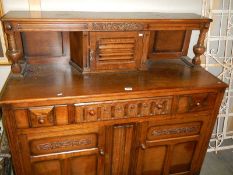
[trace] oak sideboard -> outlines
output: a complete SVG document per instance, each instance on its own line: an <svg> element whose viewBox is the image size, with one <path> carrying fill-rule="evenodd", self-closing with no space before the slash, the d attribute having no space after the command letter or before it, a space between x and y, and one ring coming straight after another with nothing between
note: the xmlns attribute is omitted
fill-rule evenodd
<svg viewBox="0 0 233 175"><path fill-rule="evenodd" d="M223 96L227 85L201 67L201 55L205 52L204 42L211 20L195 14L138 12L44 12L12 11L2 17L4 31L7 37L8 45L7 55L12 64L11 68L12 72L8 79L0 100L3 111L4 126L6 130L13 161L15 175L137 175L198 175L200 171ZM193 49L195 55L193 59L187 57L192 30L199 30L200 34L197 42Z"/></svg>

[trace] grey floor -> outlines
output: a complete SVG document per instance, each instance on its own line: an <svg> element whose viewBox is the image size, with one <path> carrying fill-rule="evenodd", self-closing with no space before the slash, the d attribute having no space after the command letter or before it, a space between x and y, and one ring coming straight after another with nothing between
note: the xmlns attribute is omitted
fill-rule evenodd
<svg viewBox="0 0 233 175"><path fill-rule="evenodd" d="M207 153L205 158L204 163L202 168L201 173L200 175L233 175L233 149L229 150L220 151L216 154L213 152Z"/></svg>

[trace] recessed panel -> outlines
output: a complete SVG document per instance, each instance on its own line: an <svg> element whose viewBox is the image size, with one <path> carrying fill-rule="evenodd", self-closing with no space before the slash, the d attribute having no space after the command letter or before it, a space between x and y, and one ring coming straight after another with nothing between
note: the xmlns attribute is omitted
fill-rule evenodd
<svg viewBox="0 0 233 175"><path fill-rule="evenodd" d="M186 142L184 143L176 144L174 147L173 154L171 160L170 172L171 174L175 173L179 173L189 171L191 170L191 166L194 153L196 146L196 142Z"/></svg>
<svg viewBox="0 0 233 175"><path fill-rule="evenodd" d="M31 153L32 155L36 155L45 154L62 152L67 151L79 150L91 148L96 148L97 146L97 135L95 134L88 134L84 135L80 135L66 136L49 138L34 140L33 139L30 143L30 147Z"/></svg>
<svg viewBox="0 0 233 175"><path fill-rule="evenodd" d="M190 38L191 38L191 31L179 30L163 30L161 31L152 31L150 34L149 54L149 56L148 54L149 59L163 59L174 58L178 58L182 56L186 56L188 51Z"/></svg>
<svg viewBox="0 0 233 175"><path fill-rule="evenodd" d="M167 149L167 146L159 146L155 147L147 148L144 153L143 162L143 175L162 175L163 173L163 169L165 161Z"/></svg>
<svg viewBox="0 0 233 175"><path fill-rule="evenodd" d="M87 156L82 156L69 159L70 167L71 167L70 171L70 175L96 175L98 172L97 166L98 162L97 155L91 155Z"/></svg>
<svg viewBox="0 0 233 175"><path fill-rule="evenodd" d="M195 122L191 123L188 123L172 125L154 126L153 126L148 129L147 136L147 140L154 140L171 138L178 137L193 135L198 135L200 132L202 123L200 122Z"/></svg>
<svg viewBox="0 0 233 175"><path fill-rule="evenodd" d="M61 164L59 160L48 160L44 161L38 162L32 164L32 167L33 175L59 175L63 174L60 172L62 172L61 168Z"/></svg>
<svg viewBox="0 0 233 175"><path fill-rule="evenodd" d="M25 32L21 34L23 35L22 36L24 52L25 56L29 57L44 56L54 56L54 57L63 55L63 42L62 33L60 32Z"/></svg>

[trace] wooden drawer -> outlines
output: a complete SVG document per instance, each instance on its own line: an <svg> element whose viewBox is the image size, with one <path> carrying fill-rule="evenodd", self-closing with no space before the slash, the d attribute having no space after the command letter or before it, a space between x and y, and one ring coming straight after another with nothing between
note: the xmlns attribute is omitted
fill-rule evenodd
<svg viewBox="0 0 233 175"><path fill-rule="evenodd" d="M58 125L63 125L68 124L68 107L65 105L60 105L58 106L49 106L33 107L22 109L15 109L14 111L16 124L17 128L29 128L44 127Z"/></svg>
<svg viewBox="0 0 233 175"><path fill-rule="evenodd" d="M29 115L31 127L37 127L46 126L50 126L54 125L56 121L55 118L54 111L54 107L50 106L52 107L33 108L29 108Z"/></svg>
<svg viewBox="0 0 233 175"><path fill-rule="evenodd" d="M83 103L81 104L76 104L75 114L76 114L75 118L77 123L81 122L100 121L112 119L119 119L123 118L140 117L150 116L163 115L169 114L171 113L172 101L172 97L156 97L158 98L145 99L137 100L125 101L121 100L123 101L111 102L113 101L105 102L98 102L94 104Z"/></svg>
<svg viewBox="0 0 233 175"><path fill-rule="evenodd" d="M155 98L141 99L126 101L128 100L113 101L109 101L90 103L83 103L71 105L69 110L67 105L47 106L35 107L31 107L23 109L15 109L14 111L16 124L17 128L32 128L43 127L64 125L85 122L102 121L111 119L115 119L137 117L153 116L160 115L167 115L171 113L172 101L173 97L157 97Z"/></svg>
<svg viewBox="0 0 233 175"><path fill-rule="evenodd" d="M199 94L183 95L179 96L179 97L177 109L177 113L195 112L202 111L208 111L214 108L215 98L216 100L216 94L214 93L203 93Z"/></svg>

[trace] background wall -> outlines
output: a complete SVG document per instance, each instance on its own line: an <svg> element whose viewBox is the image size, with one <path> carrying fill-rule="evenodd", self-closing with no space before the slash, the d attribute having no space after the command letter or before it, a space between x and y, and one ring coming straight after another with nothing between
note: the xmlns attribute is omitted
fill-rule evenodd
<svg viewBox="0 0 233 175"><path fill-rule="evenodd" d="M10 72L10 66L0 66L0 91L1 93L1 89L2 89L7 78Z"/></svg>
<svg viewBox="0 0 233 175"><path fill-rule="evenodd" d="M201 13L201 8L202 0L97 0L99 1L93 0L84 0L86 1L80 0L3 0L4 8L6 12L10 10L29 10L29 3L34 3L40 1L42 10L68 10L91 11L147 11L174 12L186 12Z"/></svg>
<svg viewBox="0 0 233 175"><path fill-rule="evenodd" d="M46 10L67 11L74 10L81 11L144 11L167 12L176 12L183 13L181 12L192 13L196 13L200 14L202 7L202 0L97 0L99 1L93 0L84 0L86 1L80 0L3 0L3 8L5 13L12 10ZM0 92L9 73L10 68L6 66L2 67L0 65ZM190 46L189 55L191 57L193 57L192 46L196 42L198 34L197 32L193 32Z"/></svg>

